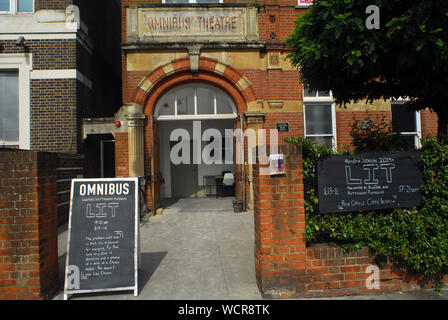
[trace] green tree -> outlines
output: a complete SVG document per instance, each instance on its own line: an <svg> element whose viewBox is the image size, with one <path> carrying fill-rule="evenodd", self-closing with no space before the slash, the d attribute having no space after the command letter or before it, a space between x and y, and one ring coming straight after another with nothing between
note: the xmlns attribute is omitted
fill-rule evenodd
<svg viewBox="0 0 448 320"><path fill-rule="evenodd" d="M337 103L343 104L361 100L389 99L401 97L410 97L409 107L418 110L428 108L436 112L439 118L439 136L448 133L448 0L333 0L323 1L316 0L306 13L298 18L295 29L288 39L287 44L293 51L289 56L290 61L301 70L304 84L313 89L332 90ZM365 23L372 14L365 11L372 4L379 8L380 29L369 29Z"/></svg>

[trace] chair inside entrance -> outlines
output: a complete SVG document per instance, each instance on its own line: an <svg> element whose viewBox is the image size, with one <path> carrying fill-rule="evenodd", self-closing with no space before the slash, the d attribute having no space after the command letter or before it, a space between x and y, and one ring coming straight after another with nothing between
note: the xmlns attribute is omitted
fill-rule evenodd
<svg viewBox="0 0 448 320"><path fill-rule="evenodd" d="M216 177L216 194L217 198L220 197L226 197L235 196L235 179L234 174L230 171L223 171L221 175Z"/></svg>

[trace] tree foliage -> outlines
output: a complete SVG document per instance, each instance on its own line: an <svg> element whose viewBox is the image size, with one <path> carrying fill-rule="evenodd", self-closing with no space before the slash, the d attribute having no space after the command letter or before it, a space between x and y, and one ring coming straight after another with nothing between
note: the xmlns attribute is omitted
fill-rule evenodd
<svg viewBox="0 0 448 320"><path fill-rule="evenodd" d="M406 97L411 99L410 105L416 109L430 108L437 112L444 128L439 128L446 133L446 122L448 115L448 0L335 0L321 1L317 0L296 22L296 28L286 42L293 51L289 56L291 62L301 69L304 84L313 89L332 90L337 103L343 104L364 99L371 101L375 99ZM365 24L367 17L366 8L371 5L377 5L380 10L380 29L369 30Z"/></svg>

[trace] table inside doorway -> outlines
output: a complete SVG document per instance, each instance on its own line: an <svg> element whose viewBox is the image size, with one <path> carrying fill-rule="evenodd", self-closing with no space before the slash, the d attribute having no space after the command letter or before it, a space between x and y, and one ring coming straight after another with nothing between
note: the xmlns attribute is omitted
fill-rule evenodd
<svg viewBox="0 0 448 320"><path fill-rule="evenodd" d="M211 175L205 175L207 176L203 176L203 184L206 188L206 196L214 196L219 197L221 194L223 176ZM215 193L213 193L213 187L215 187Z"/></svg>

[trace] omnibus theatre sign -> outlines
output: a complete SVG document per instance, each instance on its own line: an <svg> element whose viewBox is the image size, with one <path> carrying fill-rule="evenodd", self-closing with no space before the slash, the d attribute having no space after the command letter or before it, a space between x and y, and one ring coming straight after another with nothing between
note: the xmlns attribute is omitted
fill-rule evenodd
<svg viewBox="0 0 448 320"><path fill-rule="evenodd" d="M177 7L174 9L165 5L160 7L155 6L147 7L131 7L127 8L127 17L128 21L127 36L128 42L139 41L137 42L172 41L196 41L201 40L208 41L212 40L233 41L245 41L258 40L257 8L249 6L219 7Z"/></svg>
<svg viewBox="0 0 448 320"><path fill-rule="evenodd" d="M133 290L135 295L138 295L137 279L138 281L139 232L138 179L129 178L125 179L72 179L70 213L69 222L65 279L64 292L64 300L71 294L108 291L122 291Z"/></svg>
<svg viewBox="0 0 448 320"><path fill-rule="evenodd" d="M396 152L384 153L370 152L352 156L348 155L340 156L331 156L320 161L317 169L318 183L319 213L330 213L392 209L399 207L404 208L422 205L422 199L421 186L425 183L418 163L419 153L415 152Z"/></svg>

